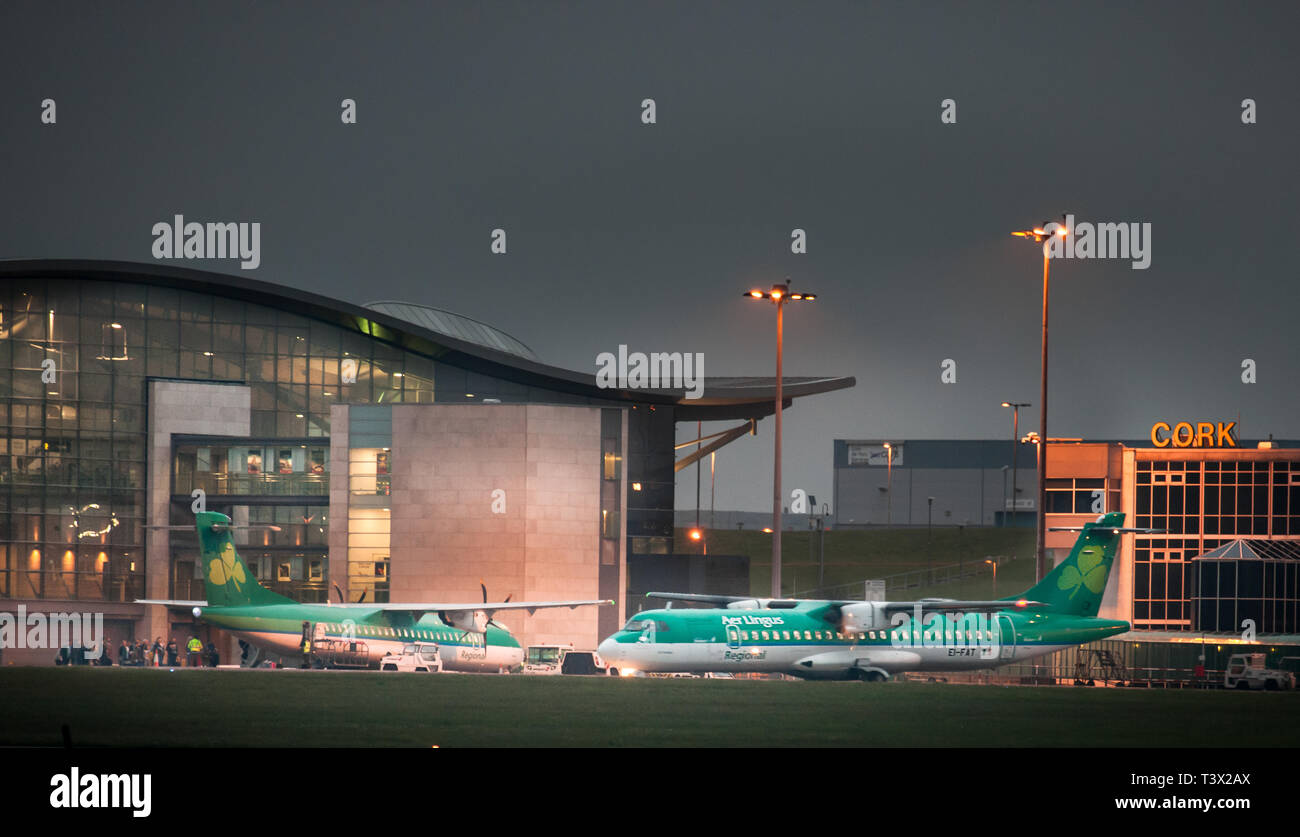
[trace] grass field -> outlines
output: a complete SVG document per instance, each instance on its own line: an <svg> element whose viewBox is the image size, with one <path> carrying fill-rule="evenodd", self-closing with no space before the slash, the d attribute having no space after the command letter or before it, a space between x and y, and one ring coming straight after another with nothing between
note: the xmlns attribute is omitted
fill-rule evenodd
<svg viewBox="0 0 1300 837"><path fill-rule="evenodd" d="M1300 729L1295 724L1300 694L1105 689L1101 688L964 686L934 683L853 683L396 674L332 672L9 668L1 670L0 746L61 746L60 725L68 724L74 746L255 747L372 746L422 747L525 746L846 746L1293 747L1300 743Z"/></svg>

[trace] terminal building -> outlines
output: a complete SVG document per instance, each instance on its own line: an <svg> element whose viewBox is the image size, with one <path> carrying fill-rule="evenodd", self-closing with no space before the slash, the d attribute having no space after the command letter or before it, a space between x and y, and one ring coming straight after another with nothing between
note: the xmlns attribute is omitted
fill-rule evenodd
<svg viewBox="0 0 1300 837"><path fill-rule="evenodd" d="M749 433L774 409L775 381L769 378L708 378L698 399L679 389L602 389L594 374L545 365L522 341L476 320L406 301L359 306L256 280L156 264L43 260L0 263L0 611L103 613L110 639L186 638L196 627L187 611L135 604L135 599L203 599L195 536L165 527L191 525L196 504L231 515L237 523L279 525L240 533L240 551L261 584L300 601L476 601L482 581L494 599L612 599L618 606L512 615L505 621L523 643L569 642L590 648L623 623L629 559L672 553L674 487L676 422L736 421L736 428L703 448L702 454ZM853 378L785 378L784 402L854 385ZM52 650L0 649L4 663L52 663ZM230 638L200 626L202 640L215 639L225 663L238 654Z"/></svg>
<svg viewBox="0 0 1300 837"><path fill-rule="evenodd" d="M1160 530L1156 533L1124 535L1099 616L1130 621L1135 631L1125 637L1130 641L1182 642L1206 634L1216 646L1234 647L1248 619L1263 643L1300 645L1300 488L1300 442L1239 440L1229 432L1204 432L1209 422L1160 422L1146 440L1084 442L1080 440L1048 439L1046 516L1049 559L1063 559L1077 537L1073 532L1051 532L1049 528L1078 526L1108 511L1123 511L1130 526ZM897 440L835 440L835 526L904 525L1035 526L1037 490L1036 445L1022 444L1016 454L1018 468L1011 473L1012 441Z"/></svg>

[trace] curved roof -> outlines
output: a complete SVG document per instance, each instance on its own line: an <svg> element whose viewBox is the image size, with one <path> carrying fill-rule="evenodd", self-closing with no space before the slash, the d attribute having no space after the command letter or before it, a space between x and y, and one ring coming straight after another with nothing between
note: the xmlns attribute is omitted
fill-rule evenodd
<svg viewBox="0 0 1300 837"><path fill-rule="evenodd" d="M676 420L720 420L760 418L774 413L775 378L706 377L701 398L691 399L683 389L623 389L599 387L594 372L579 372L544 364L527 356L434 329L378 309L367 308L304 291L238 275L202 271L165 262L147 263L99 260L0 259L0 278L36 277L131 282L166 286L282 308L376 338L456 367L529 386L620 404L674 405ZM795 398L852 387L857 381L848 377L783 377L783 405L789 407Z"/></svg>
<svg viewBox="0 0 1300 837"><path fill-rule="evenodd" d="M417 325L434 332L489 348L537 361L538 357L526 344L509 334L475 319L434 307L407 302L386 300L365 303L363 307Z"/></svg>

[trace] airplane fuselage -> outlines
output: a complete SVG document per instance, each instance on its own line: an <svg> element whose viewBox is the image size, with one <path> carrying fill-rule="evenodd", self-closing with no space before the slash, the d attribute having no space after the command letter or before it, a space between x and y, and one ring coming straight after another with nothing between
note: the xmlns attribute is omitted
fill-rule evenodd
<svg viewBox="0 0 1300 837"><path fill-rule="evenodd" d="M984 669L1021 661L1127 631L1128 622L1041 612L1003 611L955 621L940 613L901 617L892 626L848 633L825 619L825 604L806 602L789 609L664 609L638 613L625 628L602 642L597 650L608 666L641 672L750 672L783 673L811 679L841 679L871 672L888 675L906 671L962 671Z"/></svg>
<svg viewBox="0 0 1300 837"><path fill-rule="evenodd" d="M402 646L417 642L437 644L444 670L468 672L503 672L522 664L524 650L508 631L490 625L483 634L468 632L444 624L436 615L428 614L417 621L398 613L353 606L295 604L217 607L202 607L201 619L242 639L265 652L300 659L303 622L309 622L315 657L326 665L351 668L377 668L385 654L401 652Z"/></svg>

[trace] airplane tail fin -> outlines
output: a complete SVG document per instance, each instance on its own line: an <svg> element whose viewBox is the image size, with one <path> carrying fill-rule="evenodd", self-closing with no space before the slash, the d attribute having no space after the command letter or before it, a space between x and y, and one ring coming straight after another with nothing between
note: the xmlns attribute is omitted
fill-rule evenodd
<svg viewBox="0 0 1300 837"><path fill-rule="evenodd" d="M1123 530L1124 514L1119 512L1111 512L1100 516L1095 522L1084 524L1069 556L1032 588L1008 600L1024 599L1047 603L1052 612L1083 616L1097 616Z"/></svg>
<svg viewBox="0 0 1300 837"><path fill-rule="evenodd" d="M293 603L293 600L262 587L237 552L234 545L231 521L228 516L215 512L200 512L195 516L205 583L206 599L209 606L227 606Z"/></svg>

